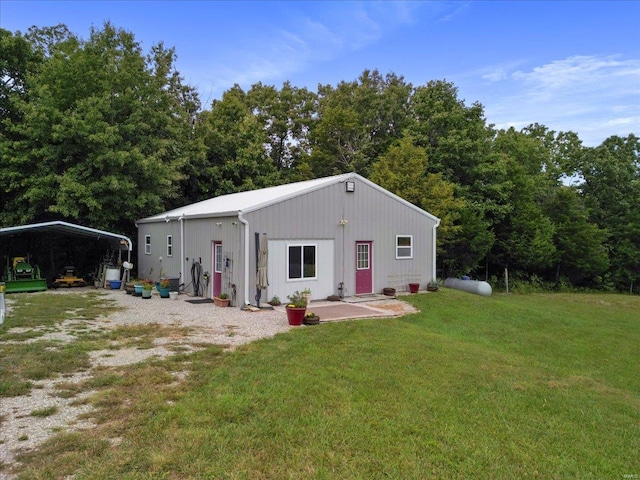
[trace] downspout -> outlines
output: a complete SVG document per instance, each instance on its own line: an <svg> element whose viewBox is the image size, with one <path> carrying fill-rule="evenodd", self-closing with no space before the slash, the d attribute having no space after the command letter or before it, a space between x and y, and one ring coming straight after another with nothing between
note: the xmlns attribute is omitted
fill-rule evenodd
<svg viewBox="0 0 640 480"><path fill-rule="evenodd" d="M432 257L432 276L431 281L435 282L437 277L436 276L436 249L437 251L436 244L436 231L440 224L440 219L437 219L437 222L434 224L432 232L432 240L433 244Z"/></svg>
<svg viewBox="0 0 640 480"><path fill-rule="evenodd" d="M184 250L184 215L181 215L178 219L180 226L180 253L181 257L180 264L180 276L179 285L184 285L184 267L185 269L184 263L185 259Z"/></svg>
<svg viewBox="0 0 640 480"><path fill-rule="evenodd" d="M238 218L240 222L244 225L244 265L244 305L245 307L250 305L249 296L249 286L250 270L249 266L250 260L250 245L249 224L247 220L242 216L242 212L238 210Z"/></svg>

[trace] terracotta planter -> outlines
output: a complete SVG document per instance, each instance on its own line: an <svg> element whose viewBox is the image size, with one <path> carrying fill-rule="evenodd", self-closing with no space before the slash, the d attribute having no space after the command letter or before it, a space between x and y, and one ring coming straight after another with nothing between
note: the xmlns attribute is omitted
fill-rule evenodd
<svg viewBox="0 0 640 480"><path fill-rule="evenodd" d="M228 307L230 303L230 298L224 299L218 297L214 297L214 303L216 306L223 307Z"/></svg>
<svg viewBox="0 0 640 480"><path fill-rule="evenodd" d="M288 321L289 325L294 326L301 326L305 316L306 311L306 307L286 307Z"/></svg>
<svg viewBox="0 0 640 480"><path fill-rule="evenodd" d="M409 283L409 287L410 293L417 293L419 289L419 283Z"/></svg>

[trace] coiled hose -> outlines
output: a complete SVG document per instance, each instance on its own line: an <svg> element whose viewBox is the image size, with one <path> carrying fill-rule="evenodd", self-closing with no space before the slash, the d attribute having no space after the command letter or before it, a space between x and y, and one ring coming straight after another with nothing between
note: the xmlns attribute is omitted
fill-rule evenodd
<svg viewBox="0 0 640 480"><path fill-rule="evenodd" d="M191 269L191 275L193 288L194 296L201 297L203 293L201 290L201 282L202 268L199 262L193 262Z"/></svg>

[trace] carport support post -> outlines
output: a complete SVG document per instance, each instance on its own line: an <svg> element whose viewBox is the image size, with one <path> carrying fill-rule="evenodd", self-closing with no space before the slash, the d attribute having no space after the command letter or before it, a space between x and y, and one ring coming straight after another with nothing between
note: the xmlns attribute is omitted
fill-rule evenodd
<svg viewBox="0 0 640 480"><path fill-rule="evenodd" d="M255 250L256 272L256 296L255 296L257 308L260 308L261 290L258 284L257 277L259 266L258 264L259 260L259 243L260 237L258 232L255 232Z"/></svg>

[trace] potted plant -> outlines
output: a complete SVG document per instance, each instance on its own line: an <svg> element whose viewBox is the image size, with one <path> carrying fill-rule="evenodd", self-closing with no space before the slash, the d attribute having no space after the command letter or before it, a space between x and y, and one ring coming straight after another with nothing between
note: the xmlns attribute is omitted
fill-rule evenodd
<svg viewBox="0 0 640 480"><path fill-rule="evenodd" d="M273 296L271 300L268 303L272 306L277 306L281 305L281 302L278 296Z"/></svg>
<svg viewBox="0 0 640 480"><path fill-rule="evenodd" d="M167 278L162 278L157 286L157 288L161 298L169 298L169 294L171 290L171 284L169 279Z"/></svg>
<svg viewBox="0 0 640 480"><path fill-rule="evenodd" d="M153 286L153 282L150 280L146 280L142 282L142 298L146 299L151 298L151 293Z"/></svg>
<svg viewBox="0 0 640 480"><path fill-rule="evenodd" d="M299 326L301 325L305 315L307 305L307 301L306 296L302 296L304 295L298 291L295 291L292 295L288 296L289 302L286 307L288 321L289 325L295 326Z"/></svg>
<svg viewBox="0 0 640 480"><path fill-rule="evenodd" d="M302 299L303 297L308 305L311 300L311 290L307 288L301 292Z"/></svg>
<svg viewBox="0 0 640 480"><path fill-rule="evenodd" d="M228 307L230 303L230 301L229 297L227 293L222 293L217 297L214 296L214 303L216 306L223 307Z"/></svg>
<svg viewBox="0 0 640 480"><path fill-rule="evenodd" d="M433 292L438 291L439 287L439 286L436 280L429 282L427 285L427 291Z"/></svg>
<svg viewBox="0 0 640 480"><path fill-rule="evenodd" d="M320 323L320 317L315 314L315 313L311 312L307 312L304 317L303 322L303 324L308 325L316 325Z"/></svg>

